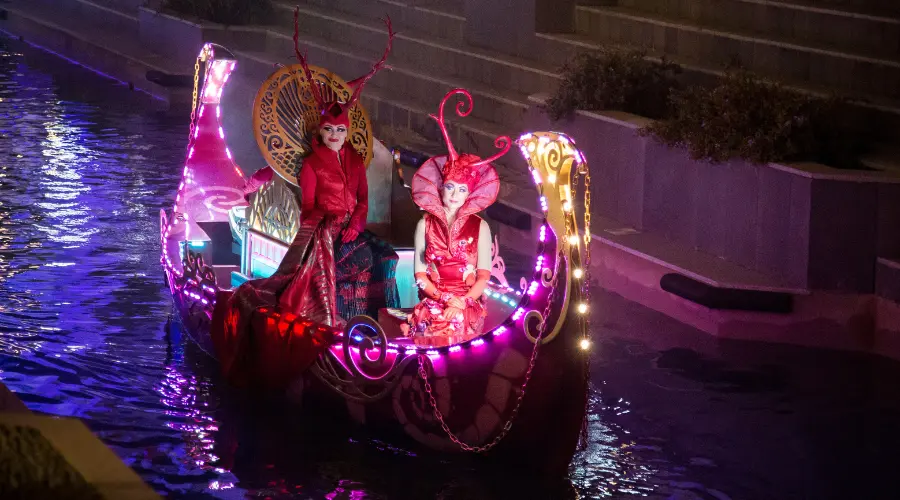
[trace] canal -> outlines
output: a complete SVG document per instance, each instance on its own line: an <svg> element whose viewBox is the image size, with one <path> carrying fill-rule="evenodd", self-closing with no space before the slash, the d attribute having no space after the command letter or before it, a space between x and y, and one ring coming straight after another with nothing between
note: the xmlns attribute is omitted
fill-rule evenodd
<svg viewBox="0 0 900 500"><path fill-rule="evenodd" d="M536 484L514 471L492 478L471 464L446 462L392 446L314 412L301 417L278 403L263 405L231 390L217 378L216 365L181 336L159 266L158 211L171 205L183 161L188 118L162 114L151 97L19 41L0 37L0 378L35 412L79 418L154 488L169 498L383 498L387 499L606 498L711 499L871 499L900 497L894 474L900 464L900 365L875 357L802 348L714 339L612 294L595 291L589 446L573 460L570 477L561 484Z"/></svg>

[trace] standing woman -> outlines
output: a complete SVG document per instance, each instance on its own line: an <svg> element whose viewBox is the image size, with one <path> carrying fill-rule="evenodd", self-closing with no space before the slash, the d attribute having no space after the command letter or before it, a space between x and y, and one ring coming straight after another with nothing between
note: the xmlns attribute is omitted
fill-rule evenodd
<svg viewBox="0 0 900 500"><path fill-rule="evenodd" d="M491 274L491 234L487 223L475 214L485 209L495 202L499 192L499 178L490 163L506 153L511 145L508 137L500 137L494 143L503 151L485 160L470 154L458 154L450 141L444 121L443 109L449 97L461 93L468 101L467 111L461 111L466 102L457 103L457 114L467 116L472 110L472 96L464 89L455 89L446 95L441 103L437 119L447 144L448 156L431 159L419 168L412 182L413 200L426 213L416 227L414 271L421 299L408 318L407 331L419 345L442 346L462 342L482 335L486 313L483 293Z"/></svg>

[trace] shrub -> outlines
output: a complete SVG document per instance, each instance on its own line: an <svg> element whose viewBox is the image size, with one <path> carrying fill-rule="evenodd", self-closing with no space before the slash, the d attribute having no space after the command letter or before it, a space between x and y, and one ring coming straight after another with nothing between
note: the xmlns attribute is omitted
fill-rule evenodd
<svg viewBox="0 0 900 500"><path fill-rule="evenodd" d="M554 121L568 116L577 109L590 110L619 110L651 118L666 117L670 94L678 87L676 76L681 70L680 66L666 61L650 61L645 58L646 52L633 50L606 49L599 52L580 54L564 65L561 71L565 76L557 91L547 102L544 109Z"/></svg>
<svg viewBox="0 0 900 500"><path fill-rule="evenodd" d="M263 24L267 22L272 14L272 6L270 0L164 0L162 5L164 9L171 10L180 14L190 16L217 23L231 25Z"/></svg>
<svg viewBox="0 0 900 500"><path fill-rule="evenodd" d="M694 159L703 159L714 163L740 158L756 163L800 161L813 161L840 168L860 168L858 157L862 149L862 128L845 101L837 98L819 98L793 91L740 69L729 71L718 85L709 88L693 87L674 93L672 99L672 116L651 125L641 133L654 135L669 146L687 148Z"/></svg>

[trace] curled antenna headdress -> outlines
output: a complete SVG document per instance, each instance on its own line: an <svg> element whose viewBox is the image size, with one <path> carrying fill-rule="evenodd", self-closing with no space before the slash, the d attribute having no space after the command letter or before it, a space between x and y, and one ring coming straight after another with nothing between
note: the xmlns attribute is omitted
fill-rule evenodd
<svg viewBox="0 0 900 500"><path fill-rule="evenodd" d="M464 89L456 88L447 93L442 100L437 115L430 115L438 124L447 146L448 155L432 158L420 167L412 181L412 191L414 202L425 210L443 219L445 217L439 192L440 186L451 181L466 184L469 188L469 194L456 220L462 220L464 216L483 210L495 202L499 192L499 178L491 163L504 155L510 149L511 141L508 136L501 136L495 139L494 144L500 151L486 159L482 159L475 155L458 153L451 141L444 117L444 109L449 99L455 95L461 95L465 98L456 103L455 109L458 116L465 117L471 113L473 105L472 95Z"/></svg>

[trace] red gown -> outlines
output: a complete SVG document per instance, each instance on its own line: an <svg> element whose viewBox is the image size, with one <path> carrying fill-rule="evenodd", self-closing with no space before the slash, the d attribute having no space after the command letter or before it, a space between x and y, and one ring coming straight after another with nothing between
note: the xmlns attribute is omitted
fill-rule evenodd
<svg viewBox="0 0 900 500"><path fill-rule="evenodd" d="M475 282L478 256L478 241L482 219L474 215L469 215L463 220L455 221L452 228L448 228L445 221L427 212L425 216L426 230L426 245L425 252L426 272L439 293L450 293L459 297L464 296ZM421 301L414 308L409 320L417 344L428 345L447 345L466 341L482 334L486 313L484 296L468 303L462 314L452 318L445 316L445 306L438 301L420 294Z"/></svg>
<svg viewBox="0 0 900 500"><path fill-rule="evenodd" d="M392 248L365 230L368 207L368 190L365 165L361 156L348 143L339 151L342 161L338 162L338 154L315 141L312 154L306 157L298 179L301 189L301 226L278 268L271 277L249 281L237 289L228 303L222 337L214 340L223 370L235 381L255 379L266 384L285 384L307 368L331 341L331 332L317 331L318 338L307 340L303 346L289 347L297 340L273 330L258 331L252 327L252 319L260 308L276 306L281 313L294 313L301 318L333 326L362 313L376 318L379 307L399 307L399 296L395 279L398 257ZM355 239L346 243L340 242L341 234L348 226L360 232Z"/></svg>

